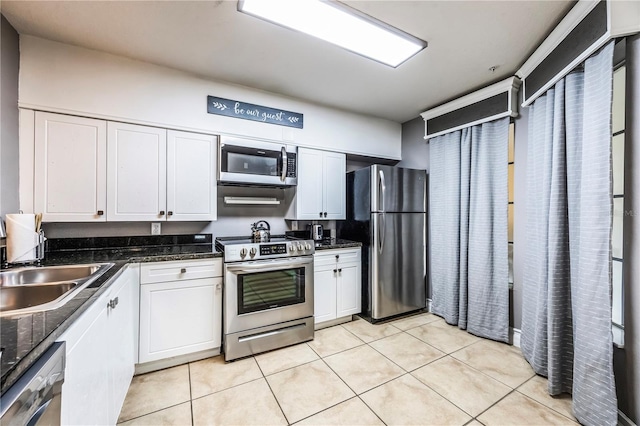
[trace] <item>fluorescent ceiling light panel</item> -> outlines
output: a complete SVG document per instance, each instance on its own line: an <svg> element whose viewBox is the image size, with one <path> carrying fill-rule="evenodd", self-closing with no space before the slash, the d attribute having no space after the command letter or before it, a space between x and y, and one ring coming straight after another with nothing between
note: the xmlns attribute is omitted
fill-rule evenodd
<svg viewBox="0 0 640 426"><path fill-rule="evenodd" d="M316 37L361 55L395 68L426 47L427 43L375 19L335 1L307 0L241 0L238 4L238 10L254 16Z"/></svg>

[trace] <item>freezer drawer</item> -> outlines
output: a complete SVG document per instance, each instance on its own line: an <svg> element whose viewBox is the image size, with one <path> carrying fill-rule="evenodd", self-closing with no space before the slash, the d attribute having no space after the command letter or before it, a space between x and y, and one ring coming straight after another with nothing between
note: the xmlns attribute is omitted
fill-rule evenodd
<svg viewBox="0 0 640 426"><path fill-rule="evenodd" d="M368 248L370 264L368 274L368 284L365 290L367 314L373 321L424 308L426 304L426 270L425 213L371 213L371 240Z"/></svg>

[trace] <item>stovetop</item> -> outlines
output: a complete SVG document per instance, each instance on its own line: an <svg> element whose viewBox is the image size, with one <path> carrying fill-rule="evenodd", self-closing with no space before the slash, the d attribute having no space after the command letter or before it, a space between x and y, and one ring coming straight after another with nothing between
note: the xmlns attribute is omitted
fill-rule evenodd
<svg viewBox="0 0 640 426"><path fill-rule="evenodd" d="M252 238L243 236L235 237L217 237L215 243L216 249L223 252L224 262L252 261L266 259L284 258L302 256L311 256L315 251L315 246L313 240L298 239L281 235L276 235L271 237L268 242L254 242Z"/></svg>

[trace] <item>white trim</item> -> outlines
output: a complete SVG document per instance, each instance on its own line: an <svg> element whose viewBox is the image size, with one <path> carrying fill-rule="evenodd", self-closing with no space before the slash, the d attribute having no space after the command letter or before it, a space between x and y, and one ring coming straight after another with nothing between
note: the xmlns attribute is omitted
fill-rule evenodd
<svg viewBox="0 0 640 426"><path fill-rule="evenodd" d="M511 111L506 111L503 113L497 114L493 116L487 117L468 123L467 123L432 134L425 135L424 138L426 140L445 134L459 130L465 128L476 125L495 120L512 115ZM426 120L425 122L425 130L426 128Z"/></svg>
<svg viewBox="0 0 640 426"><path fill-rule="evenodd" d="M613 38L640 32L640 1L627 1L607 0L607 30L603 35L549 81L532 95L528 95L526 89L526 79L536 67L546 59L553 51L569 34L597 5L600 1L586 0L580 0L520 68L515 74L523 80L523 108L529 105L573 69Z"/></svg>
<svg viewBox="0 0 640 426"><path fill-rule="evenodd" d="M600 1L580 0L567 14L548 36L525 62L515 74L523 80L569 35L569 34L597 5Z"/></svg>
<svg viewBox="0 0 640 426"><path fill-rule="evenodd" d="M608 27L612 37L619 37L629 35L640 32L640 2L636 1L607 1Z"/></svg>
<svg viewBox="0 0 640 426"><path fill-rule="evenodd" d="M432 300L428 298L426 300L426 307L428 312L431 313L432 311Z"/></svg>
<svg viewBox="0 0 640 426"><path fill-rule="evenodd" d="M425 121L445 114L489 98L496 95L510 90L519 88L520 84L520 78L513 76L499 82L483 88L444 104L421 113L422 117Z"/></svg>
<svg viewBox="0 0 640 426"><path fill-rule="evenodd" d="M521 329L511 328L509 330L510 337L510 341L513 346L520 348L521 346Z"/></svg>
<svg viewBox="0 0 640 426"><path fill-rule="evenodd" d="M618 410L618 424L622 425L623 426L637 426L632 420L625 415L622 411Z"/></svg>
<svg viewBox="0 0 640 426"><path fill-rule="evenodd" d="M522 107L528 106L566 75L604 45L610 39L609 30L604 35L595 42L558 73L542 87L532 95L527 97L526 88L526 76L524 79L524 88L523 93L526 100L522 103Z"/></svg>
<svg viewBox="0 0 640 426"><path fill-rule="evenodd" d="M97 113L80 111L62 108L19 102L18 107L22 109L28 110L50 112L89 118L93 118L128 124L134 124L173 130L189 132L217 136L224 136L248 138L265 141L281 143L285 141L291 142L290 134L287 132L287 137L283 136L282 140L263 138L241 134L217 131L195 127L191 127L172 124L164 124L157 122ZM382 157L376 154L354 150L350 150L344 147L340 152L350 155L357 155L365 157L380 158L387 160L402 160L400 156L387 155ZM299 147L333 151L329 148L303 142L296 140L293 144ZM293 130L303 130L301 129L290 129ZM283 130L289 131L289 128Z"/></svg>
<svg viewBox="0 0 640 426"><path fill-rule="evenodd" d="M612 323L612 338L614 346L618 348L622 349L626 346L624 346L625 340L624 328Z"/></svg>
<svg viewBox="0 0 640 426"><path fill-rule="evenodd" d="M486 87L421 113L422 118L425 122L425 140L434 137L474 125L479 124L508 116L516 117L518 113L517 97L516 95L521 83L519 77L513 76L499 82ZM505 112L497 114L493 116L484 118L435 133L429 135L427 127L427 120L434 118L465 107L487 99L505 92L509 93Z"/></svg>

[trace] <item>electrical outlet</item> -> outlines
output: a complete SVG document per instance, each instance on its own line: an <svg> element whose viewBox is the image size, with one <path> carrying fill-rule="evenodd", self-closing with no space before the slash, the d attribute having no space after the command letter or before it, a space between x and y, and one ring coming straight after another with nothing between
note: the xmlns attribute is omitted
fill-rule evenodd
<svg viewBox="0 0 640 426"><path fill-rule="evenodd" d="M151 234L154 235L160 235L161 233L161 223L152 223L151 226Z"/></svg>

